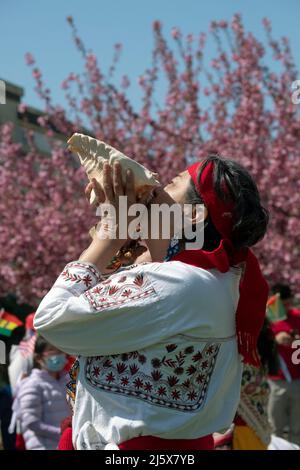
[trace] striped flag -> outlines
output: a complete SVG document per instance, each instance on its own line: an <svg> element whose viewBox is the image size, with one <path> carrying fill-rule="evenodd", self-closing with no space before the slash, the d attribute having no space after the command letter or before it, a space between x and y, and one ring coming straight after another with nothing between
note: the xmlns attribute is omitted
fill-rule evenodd
<svg viewBox="0 0 300 470"><path fill-rule="evenodd" d="M23 322L20 320L15 316L7 312L2 309L0 312L0 335L7 336L5 337L9 337L11 336L13 331L18 327L23 325Z"/></svg>
<svg viewBox="0 0 300 470"><path fill-rule="evenodd" d="M33 355L37 336L35 333L30 339L24 340L20 342L19 346L19 350L21 354L24 358L26 358Z"/></svg>
<svg viewBox="0 0 300 470"><path fill-rule="evenodd" d="M270 297L267 303L267 316L270 321L273 322L286 319L287 317L286 310L281 300L280 295L279 293L276 294Z"/></svg>

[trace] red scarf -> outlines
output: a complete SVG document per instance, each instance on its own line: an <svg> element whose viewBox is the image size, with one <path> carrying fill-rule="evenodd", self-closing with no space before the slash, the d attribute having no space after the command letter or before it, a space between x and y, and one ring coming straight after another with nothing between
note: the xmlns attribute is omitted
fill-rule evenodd
<svg viewBox="0 0 300 470"><path fill-rule="evenodd" d="M257 340L264 321L268 294L268 285L261 272L258 261L253 252L247 248L238 250L234 249L231 239L233 220L233 203L221 200L215 192L213 181L214 164L210 161L202 172L199 183L198 176L202 162L198 162L187 168L190 174L198 193L202 198L215 227L222 237L219 247L211 252L200 250L185 250L172 257L172 260L178 260L205 269L217 269L223 273L227 272L231 267L241 262L245 262L245 270L240 283L240 295L236 313L236 327L238 342L238 349L245 362L259 367L260 362L257 350Z"/></svg>

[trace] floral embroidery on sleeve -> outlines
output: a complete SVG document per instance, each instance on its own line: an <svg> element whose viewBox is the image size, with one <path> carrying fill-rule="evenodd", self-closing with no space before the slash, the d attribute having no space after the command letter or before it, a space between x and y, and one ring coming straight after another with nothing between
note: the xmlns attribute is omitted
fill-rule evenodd
<svg viewBox="0 0 300 470"><path fill-rule="evenodd" d="M76 293L80 293L92 287L96 284L100 282L102 278L98 271L90 264L81 263L76 261L68 264L66 266L60 275L55 285L61 287L67 288L74 291Z"/></svg>
<svg viewBox="0 0 300 470"><path fill-rule="evenodd" d="M124 273L120 273L119 275L115 275L109 279L104 281L93 288L85 292L84 295L90 304L95 310L100 311L107 308L119 306L127 302L148 297L152 295L156 295L155 289L150 282L145 273L139 273L133 277L124 275Z"/></svg>

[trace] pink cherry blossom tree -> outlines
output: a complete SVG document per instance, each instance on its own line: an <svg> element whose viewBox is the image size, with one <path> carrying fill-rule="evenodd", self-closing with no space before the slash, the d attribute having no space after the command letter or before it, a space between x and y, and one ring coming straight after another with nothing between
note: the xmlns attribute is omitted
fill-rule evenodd
<svg viewBox="0 0 300 470"><path fill-rule="evenodd" d="M268 236L255 248L267 277L271 282L282 280L291 284L296 293L300 293L299 247L297 241L300 235L300 188L299 177L300 149L300 124L299 109L292 101L292 82L298 78L287 37L276 41L273 37L268 19L263 20L266 36L264 46L252 33L245 31L240 15L235 15L230 23L224 21L212 22L208 35L213 37L216 46L214 59L208 62L205 54L206 34L184 36L178 28L172 29L170 42L165 38L160 21L153 22L153 31L155 42L149 68L137 79L142 91L142 103L140 110L135 110L129 99L130 78L125 75L117 86L114 75L122 49L121 44L116 44L111 67L107 73L101 68L95 55L85 48L71 16L67 18L77 49L82 56L84 69L82 73L71 73L62 83L68 105L65 109L55 104L32 55L26 54L27 64L31 66L37 92L44 104L45 115L39 121L52 146L52 156L43 156L36 150L31 133L27 135L29 151L25 152L12 139L12 127L9 123L2 126L0 137L0 210L1 216L0 295L15 291L20 300L35 303L45 294L66 262L77 257L88 242L87 232L93 221L92 211L83 197L83 188L87 180L82 169L77 167L66 148L53 139L56 130L68 137L75 131L86 129L97 138L108 142L160 174L162 183L166 182L193 160L200 159L213 152L235 159L248 168L257 181L264 202L272 214ZM157 103L156 90L162 79L166 89L164 98Z"/></svg>

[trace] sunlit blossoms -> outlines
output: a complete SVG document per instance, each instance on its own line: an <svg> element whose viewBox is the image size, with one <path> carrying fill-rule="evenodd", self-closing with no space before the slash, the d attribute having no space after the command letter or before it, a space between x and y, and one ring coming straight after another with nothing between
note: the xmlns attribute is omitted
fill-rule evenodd
<svg viewBox="0 0 300 470"><path fill-rule="evenodd" d="M214 57L205 57L205 34L184 36L177 27L172 30L169 41L163 33L161 23L157 21L152 25L155 42L150 66L137 77L129 77L122 70L122 79L117 86L114 75L122 49L120 43L114 47L112 64L108 72L102 70L96 56L86 48L78 34L72 18L68 18L75 44L84 59L83 73L70 73L61 85L67 97L67 110L54 105L50 93L32 55L26 53L26 62L31 66L37 92L44 103L45 116L38 121L50 138L57 129L68 138L74 132L90 128L90 133L116 147L160 174L162 182L166 182L193 160L200 159L213 152L235 159L247 167L256 179L264 202L272 214L268 236L255 248L269 281L287 281L300 293L299 239L300 235L300 189L299 176L300 154L300 126L299 107L291 101L291 83L298 78L287 38L275 41L271 34L271 26L268 20L264 20L267 37L264 45L244 29L240 16L236 14L231 22L212 22L209 33L215 40L216 50ZM0 211L1 215L0 296L14 291L20 300L35 303L45 294L66 262L78 257L88 242L87 232L93 221L92 211L82 195L86 179L81 169L75 169L71 156L65 148L51 139L52 157L40 156L34 146L32 136L28 135L29 149L26 153L12 141L12 127L7 124L2 127L0 135ZM129 99L131 86L140 86L142 94L141 109L135 110ZM165 97L158 99L156 94L160 81L164 82Z"/></svg>

